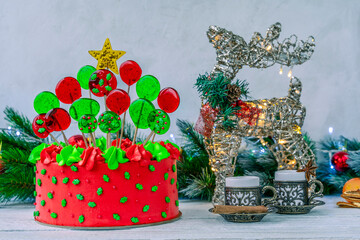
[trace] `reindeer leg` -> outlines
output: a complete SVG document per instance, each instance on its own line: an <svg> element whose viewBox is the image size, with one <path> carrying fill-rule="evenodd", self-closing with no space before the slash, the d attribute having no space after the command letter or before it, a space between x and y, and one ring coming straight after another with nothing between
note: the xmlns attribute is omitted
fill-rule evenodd
<svg viewBox="0 0 360 240"><path fill-rule="evenodd" d="M216 123L214 127L213 133L210 141L206 141L209 155L209 161L216 178L216 184L214 194L212 201L213 205L225 205L225 181L226 177L230 177L234 175L235 166L234 161L236 159L241 142L241 138L239 136L230 134L221 128L221 123Z"/></svg>

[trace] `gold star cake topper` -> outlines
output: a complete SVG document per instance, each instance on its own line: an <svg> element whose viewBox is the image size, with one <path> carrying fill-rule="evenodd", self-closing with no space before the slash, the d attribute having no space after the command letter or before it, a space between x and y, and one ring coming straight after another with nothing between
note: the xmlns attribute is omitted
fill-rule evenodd
<svg viewBox="0 0 360 240"><path fill-rule="evenodd" d="M98 62L96 69L108 69L112 70L115 74L119 74L119 72L116 61L126 53L125 51L113 50L111 46L111 44L109 38L107 38L103 46L102 50L91 50L90 49L89 54L95 58Z"/></svg>

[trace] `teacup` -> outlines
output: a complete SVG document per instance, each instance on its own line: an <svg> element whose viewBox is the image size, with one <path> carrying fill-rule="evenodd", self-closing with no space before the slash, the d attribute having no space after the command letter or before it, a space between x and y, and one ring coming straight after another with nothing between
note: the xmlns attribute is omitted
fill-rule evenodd
<svg viewBox="0 0 360 240"><path fill-rule="evenodd" d="M230 177L226 178L225 195L225 205L242 206L254 206L274 204L276 203L277 196L276 189L270 186L266 186L262 188L260 186L260 182L259 177L253 176L241 176L237 177ZM266 198L262 199L261 196L263 192L264 194L267 190L271 190L273 193L273 197L269 199Z"/></svg>
<svg viewBox="0 0 360 240"><path fill-rule="evenodd" d="M280 170L275 172L274 186L277 191L278 198L277 199L277 204L280 206L300 206L309 205L314 197L322 197L323 188L323 184L318 180L312 180L308 182L305 177L305 172L298 172L295 170ZM315 187L316 184L320 188L318 192L311 192L309 196L309 189Z"/></svg>

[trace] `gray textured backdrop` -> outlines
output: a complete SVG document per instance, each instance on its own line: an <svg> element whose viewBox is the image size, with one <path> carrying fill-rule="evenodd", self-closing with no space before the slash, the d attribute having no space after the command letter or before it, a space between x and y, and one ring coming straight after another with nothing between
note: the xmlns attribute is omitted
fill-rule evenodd
<svg viewBox="0 0 360 240"><path fill-rule="evenodd" d="M294 74L303 81L302 103L308 108L304 128L313 138L318 139L328 134L329 125L335 128L334 134L340 134L350 137L360 137L359 120L360 91L359 87L360 1L353 0L343 1L282 1L278 0L266 1L190 1L186 0L178 1L69 1L23 1L1 1L0 6L0 47L1 85L0 100L1 111L6 105L13 106L31 118L36 115L31 103L38 92L45 90L54 91L57 81L66 76L75 76L80 67L87 64L96 65L96 61L86 51L101 49L106 37L110 38L113 48L128 52L118 61L118 65L128 59L133 59L141 65L144 74L152 74L158 78L163 87L171 86L177 89L181 96L181 104L177 112L171 115L173 124L168 134L177 132L175 118L187 119L195 122L199 112L200 100L193 86L198 74L211 70L215 62L215 51L209 43L205 33L209 25L217 25L228 29L242 36L248 41L255 30L264 34L269 26L278 21L282 23L283 29L280 39L295 33L302 39L313 34L317 44L314 55L309 62L294 68ZM249 80L252 98L263 98L280 97L286 95L289 81L286 75L278 75L279 67L275 66L265 70L241 69L237 78ZM2 112L0 118L0 127L6 127ZM69 136L73 132L77 125L73 123L72 130L67 131ZM124 88L125 84L120 81L119 87ZM135 98L134 87L131 96Z"/></svg>

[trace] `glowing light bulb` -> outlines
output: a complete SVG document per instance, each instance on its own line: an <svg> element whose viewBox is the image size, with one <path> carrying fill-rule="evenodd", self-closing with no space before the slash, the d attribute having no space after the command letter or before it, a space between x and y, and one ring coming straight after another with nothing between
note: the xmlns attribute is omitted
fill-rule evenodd
<svg viewBox="0 0 360 240"><path fill-rule="evenodd" d="M20 132L18 131L16 131L16 135L19 136L20 136Z"/></svg>
<svg viewBox="0 0 360 240"><path fill-rule="evenodd" d="M292 69L290 69L287 76L290 78L292 77Z"/></svg>
<svg viewBox="0 0 360 240"><path fill-rule="evenodd" d="M173 138L175 136L172 134L170 134L170 138Z"/></svg>
<svg viewBox="0 0 360 240"><path fill-rule="evenodd" d="M334 167L335 166L331 165L331 169L334 169Z"/></svg>
<svg viewBox="0 0 360 240"><path fill-rule="evenodd" d="M282 65L279 71L279 74L282 75L283 74L283 70Z"/></svg>
<svg viewBox="0 0 360 240"><path fill-rule="evenodd" d="M329 134L332 134L334 130L333 127L329 127L328 132L329 130Z"/></svg>
<svg viewBox="0 0 360 240"><path fill-rule="evenodd" d="M266 48L267 51L270 51L272 48L271 44L270 46L269 44Z"/></svg>
<svg viewBox="0 0 360 240"><path fill-rule="evenodd" d="M11 130L13 128L10 126L8 126L8 130Z"/></svg>

